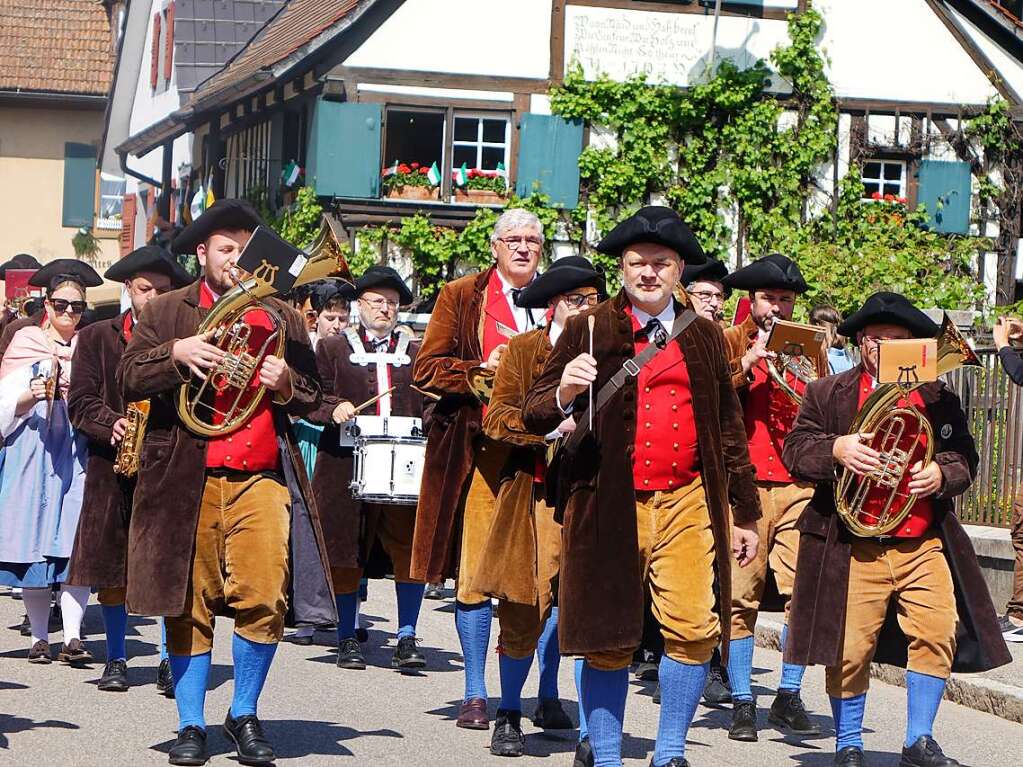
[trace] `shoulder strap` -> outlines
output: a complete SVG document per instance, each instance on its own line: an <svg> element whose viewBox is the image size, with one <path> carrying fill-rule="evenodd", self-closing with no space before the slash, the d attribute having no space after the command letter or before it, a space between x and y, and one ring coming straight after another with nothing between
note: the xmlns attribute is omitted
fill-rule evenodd
<svg viewBox="0 0 1023 767"><path fill-rule="evenodd" d="M652 343L648 344L641 353L627 360L622 366L601 388L596 395L592 407L594 417L624 385L628 378L637 376L642 368L673 341L696 319L697 315L694 310L688 307L676 317L665 347L659 347ZM588 432L589 417L589 407L579 418L575 431L566 439L566 448L571 450L577 447L583 436Z"/></svg>

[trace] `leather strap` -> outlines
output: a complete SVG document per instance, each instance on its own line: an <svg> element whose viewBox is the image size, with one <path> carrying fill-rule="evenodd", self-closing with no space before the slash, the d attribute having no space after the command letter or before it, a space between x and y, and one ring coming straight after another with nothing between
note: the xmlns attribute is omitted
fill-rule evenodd
<svg viewBox="0 0 1023 767"><path fill-rule="evenodd" d="M601 388L596 396L592 407L594 418L611 399L625 384L629 377L637 377L641 369L680 335L698 316L692 308L686 308L682 313L676 316L666 343L662 348L650 342L639 354L625 361L622 366ZM565 445L566 449L575 450L582 438L589 430L589 408L587 408L578 420L576 428L566 440Z"/></svg>

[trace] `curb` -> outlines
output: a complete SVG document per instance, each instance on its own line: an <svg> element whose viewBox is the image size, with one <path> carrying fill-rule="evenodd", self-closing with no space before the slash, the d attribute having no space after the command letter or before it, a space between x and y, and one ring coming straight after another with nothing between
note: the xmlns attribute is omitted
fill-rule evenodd
<svg viewBox="0 0 1023 767"><path fill-rule="evenodd" d="M1023 688L988 679L975 674L954 674L948 681L944 696L946 700L1023 725ZM781 651L780 637L782 626L780 622L761 618L756 625L755 644L766 649ZM884 683L904 687L906 670L900 667L871 663L870 676Z"/></svg>

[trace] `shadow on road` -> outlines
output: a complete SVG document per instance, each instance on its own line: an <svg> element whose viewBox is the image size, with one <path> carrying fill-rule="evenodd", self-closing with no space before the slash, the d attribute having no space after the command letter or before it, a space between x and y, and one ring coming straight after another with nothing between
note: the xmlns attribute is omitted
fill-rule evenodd
<svg viewBox="0 0 1023 767"><path fill-rule="evenodd" d="M75 730L79 729L78 725L69 722L58 720L49 720L37 722L30 719L0 713L0 749L9 749L9 741L7 736L18 733L40 728L66 729Z"/></svg>

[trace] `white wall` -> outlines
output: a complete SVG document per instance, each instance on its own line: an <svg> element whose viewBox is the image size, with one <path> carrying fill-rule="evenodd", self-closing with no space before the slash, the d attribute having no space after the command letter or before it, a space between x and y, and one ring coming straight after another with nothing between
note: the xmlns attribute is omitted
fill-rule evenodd
<svg viewBox="0 0 1023 767"><path fill-rule="evenodd" d="M963 16L952 9L953 14L980 50L987 56L1003 79L1007 83L1018 93L1023 95L1023 66L1018 59L1014 58Z"/></svg>
<svg viewBox="0 0 1023 767"><path fill-rule="evenodd" d="M545 78L549 75L549 48L551 9L550 0L407 0L344 64L350 66L516 77Z"/></svg>
<svg viewBox="0 0 1023 767"><path fill-rule="evenodd" d="M818 0L813 4L824 16L826 27L821 45L830 59L829 76L838 97L922 102L982 104L995 94L994 88L924 0Z"/></svg>

